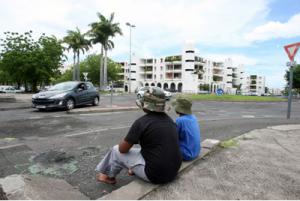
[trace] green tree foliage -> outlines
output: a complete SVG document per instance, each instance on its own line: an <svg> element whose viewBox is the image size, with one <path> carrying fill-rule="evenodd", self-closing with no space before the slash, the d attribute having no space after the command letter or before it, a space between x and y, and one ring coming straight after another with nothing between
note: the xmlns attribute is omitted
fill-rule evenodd
<svg viewBox="0 0 300 201"><path fill-rule="evenodd" d="M80 76L82 81L84 79L83 72L87 72L88 74L88 81L91 81L95 86L99 86L99 73L100 60L102 60L100 56L95 54L94 54L87 56L86 59L81 62L80 63L80 72L82 72ZM112 81L117 81L119 78L118 73L122 72L121 71L121 66L110 59L108 59L108 79ZM56 81L56 83L64 81L68 81L72 79L72 69L71 69L69 70L68 70L59 77Z"/></svg>
<svg viewBox="0 0 300 201"><path fill-rule="evenodd" d="M79 65L80 57L80 50L84 55L84 52L88 50L91 46L91 41L87 39L86 40L87 33L83 33L83 35L79 29L77 27L75 31L69 30L67 32L68 35L64 37L64 43L68 44L68 46L67 50L72 50L73 52L73 62L75 67L73 70L73 80L80 80L80 69ZM77 65L75 65L76 63L76 57L77 59Z"/></svg>
<svg viewBox="0 0 300 201"><path fill-rule="evenodd" d="M38 85L47 84L50 82L51 78L59 75L59 67L61 67L63 60L63 48L60 41L54 36L49 37L44 34L41 35L38 40L34 40L32 36L32 31L21 34L14 32L4 32L6 39L1 39L0 45L2 46L2 50L0 54L1 62L1 70L5 75L9 75L7 82L8 81L14 84L15 82L18 86L25 85L26 90L28 85L31 86L33 91L36 91Z"/></svg>
<svg viewBox="0 0 300 201"><path fill-rule="evenodd" d="M101 45L101 59L105 61L101 61L100 72L100 84L103 88L107 85L108 75L107 76L108 71L107 62L108 64L107 57L107 50L114 48L114 43L109 39L114 37L118 34L122 35L122 32L119 23L114 23L114 13L111 14L109 19L105 18L102 14L98 13L97 14L99 21L90 24L91 29L89 32L89 34L91 38L92 43L95 44L100 43ZM103 51L105 55L103 56Z"/></svg>
<svg viewBox="0 0 300 201"><path fill-rule="evenodd" d="M56 79L52 82L56 83L54 84L67 81L71 81L72 79L73 69L74 68L70 69L67 70L63 73Z"/></svg>
<svg viewBox="0 0 300 201"><path fill-rule="evenodd" d="M300 65L297 65L297 66L293 68L293 89L295 89L299 92L297 93L300 93ZM285 78L287 82L287 84L289 84L290 76L290 75L289 71L286 71Z"/></svg>

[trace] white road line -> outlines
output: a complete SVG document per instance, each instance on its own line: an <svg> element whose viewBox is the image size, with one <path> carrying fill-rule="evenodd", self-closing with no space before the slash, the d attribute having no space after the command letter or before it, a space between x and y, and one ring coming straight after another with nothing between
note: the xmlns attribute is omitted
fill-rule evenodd
<svg viewBox="0 0 300 201"><path fill-rule="evenodd" d="M116 114L120 114L125 112L105 112L103 113L92 113L82 114L78 114L81 116L98 116L103 115Z"/></svg>
<svg viewBox="0 0 300 201"><path fill-rule="evenodd" d="M11 145L0 147L0 150L9 149L7 148L12 148L25 145L26 144L21 143L19 144Z"/></svg>
<svg viewBox="0 0 300 201"><path fill-rule="evenodd" d="M44 117L34 116L32 117L27 118L29 119L33 119L31 120L36 119L40 119Z"/></svg>
<svg viewBox="0 0 300 201"><path fill-rule="evenodd" d="M93 130L79 133L72 134L66 135L64 136L68 137L72 137L82 135L91 134L97 132L99 132L109 130L107 128L105 129Z"/></svg>
<svg viewBox="0 0 300 201"><path fill-rule="evenodd" d="M255 116L253 115L242 115L242 118L255 118Z"/></svg>
<svg viewBox="0 0 300 201"><path fill-rule="evenodd" d="M92 130L84 132L72 134L65 135L65 137L71 137L83 135L94 134L95 132L99 132L103 131L112 130L121 129L128 128L131 126L119 126L121 127L107 128L96 130Z"/></svg>
<svg viewBox="0 0 300 201"><path fill-rule="evenodd" d="M110 128L110 130L121 129L125 128L129 128L131 126L122 126L120 127Z"/></svg>

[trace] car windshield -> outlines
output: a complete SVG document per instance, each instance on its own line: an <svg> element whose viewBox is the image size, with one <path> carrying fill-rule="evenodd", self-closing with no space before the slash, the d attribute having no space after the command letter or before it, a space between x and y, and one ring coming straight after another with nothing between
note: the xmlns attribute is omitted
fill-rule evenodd
<svg viewBox="0 0 300 201"><path fill-rule="evenodd" d="M77 84L78 83L70 82L63 82L65 83L60 83L55 85L52 87L47 90L49 91L56 91L69 90L74 89Z"/></svg>

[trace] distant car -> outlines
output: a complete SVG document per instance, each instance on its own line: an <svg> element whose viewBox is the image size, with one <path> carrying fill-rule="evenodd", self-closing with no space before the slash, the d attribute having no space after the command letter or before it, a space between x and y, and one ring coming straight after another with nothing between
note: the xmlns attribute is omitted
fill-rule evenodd
<svg viewBox="0 0 300 201"><path fill-rule="evenodd" d="M99 104L100 98L98 91L94 88L93 84L89 82L70 81L68 82L63 82L55 85L50 88L46 91L42 91L32 96L32 107L41 110L49 109L54 108L63 108L69 110L73 109L75 107L80 105L91 104L95 106Z"/></svg>
<svg viewBox="0 0 300 201"><path fill-rule="evenodd" d="M145 90L149 87L142 87L140 88L136 90L135 90L137 94L137 98L140 99L141 99L144 95ZM171 96L172 98L172 93L167 91L163 90L165 95L165 99L168 100L170 100Z"/></svg>
<svg viewBox="0 0 300 201"><path fill-rule="evenodd" d="M20 93L25 91L21 89L19 89L15 88L17 87L11 86L0 86L0 93Z"/></svg>

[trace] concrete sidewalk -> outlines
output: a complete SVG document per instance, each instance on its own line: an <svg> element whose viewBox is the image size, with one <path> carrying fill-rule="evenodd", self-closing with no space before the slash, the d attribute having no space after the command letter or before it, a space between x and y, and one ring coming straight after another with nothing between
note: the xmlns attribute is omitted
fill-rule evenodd
<svg viewBox="0 0 300 201"><path fill-rule="evenodd" d="M150 199L161 200L166 199L170 200L203 199L207 200L214 199L221 200L225 199L229 200L268 199L278 199L282 200L291 199L300 199L300 124L296 125L286 125L269 127L264 129L255 130L230 140L222 142L215 148L219 141L213 140L206 140L202 142L202 147L201 156L195 161L183 163L179 175L175 181L165 185L155 185L136 179L127 185L120 188L101 198L103 200L116 200L121 199L125 200ZM40 177L30 178L29 182L26 181L27 176L19 176L13 175L0 180L0 184L8 198L20 199L31 199L39 197L41 199L64 199L66 195L70 195L69 199L87 199L77 191L77 189L60 180L54 180L50 178ZM57 186L58 184L62 187L56 190L54 196L53 191L49 190L49 186ZM47 183L47 187L36 185L38 180ZM18 185L14 184L16 180L17 176L20 181ZM23 198L24 192L28 196Z"/></svg>
<svg viewBox="0 0 300 201"><path fill-rule="evenodd" d="M220 148L204 160L197 162L188 170L181 174L175 182L163 186L143 197L143 199L156 200L169 199L167 200L179 199L183 200L188 199L203 199L208 200L212 199L223 200L236 200L269 199L273 200L300 199L300 125L288 125L284 126L279 126L269 127L265 129L255 130L245 134L223 144L224 148Z"/></svg>

